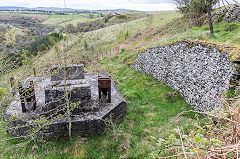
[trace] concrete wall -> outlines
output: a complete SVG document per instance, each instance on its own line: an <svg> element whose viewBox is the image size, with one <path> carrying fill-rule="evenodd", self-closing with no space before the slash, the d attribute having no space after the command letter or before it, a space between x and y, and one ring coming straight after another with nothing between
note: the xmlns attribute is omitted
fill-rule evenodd
<svg viewBox="0 0 240 159"><path fill-rule="evenodd" d="M171 87L180 93L184 99L198 111L211 111L212 109L221 107L222 104L218 98L221 93L228 90L230 86L230 82L233 78L236 73L233 68L234 64L230 61L230 57L227 51L223 52L219 51L218 47L214 45L204 45L200 43L196 43L188 41L181 41L170 45L159 46L154 48L150 48L145 51L147 52L139 53L136 63L131 64L131 68L132 67L140 71L148 74L164 82Z"/></svg>

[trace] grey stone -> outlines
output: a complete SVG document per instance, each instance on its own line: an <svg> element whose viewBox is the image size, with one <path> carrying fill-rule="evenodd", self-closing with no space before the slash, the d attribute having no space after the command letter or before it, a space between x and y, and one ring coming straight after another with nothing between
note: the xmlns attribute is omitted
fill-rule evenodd
<svg viewBox="0 0 240 159"><path fill-rule="evenodd" d="M77 108L80 110L82 110L85 108L89 107L91 102L91 92L90 85L86 85L72 85L71 87L67 87L68 94L68 98L70 102L70 104L77 104ZM45 89L45 105L43 108L44 111L49 111L56 108L56 107L60 105L64 105L65 102L66 104L65 97L65 92L64 87L55 87L51 88L52 87ZM79 105L78 102L81 102ZM76 110L75 111L76 113Z"/></svg>
<svg viewBox="0 0 240 159"><path fill-rule="evenodd" d="M229 5L231 6L224 7L216 11L213 15L214 19L216 18L214 17L218 17L224 15L226 23L227 22L240 22L240 9L239 5Z"/></svg>
<svg viewBox="0 0 240 159"><path fill-rule="evenodd" d="M164 82L171 87L179 92L182 96L195 110L202 111L210 111L214 109L222 106L222 102L218 99L222 92L229 90L230 85L230 81L237 81L236 72L233 68L234 64L230 62L230 57L228 52L223 53L218 51L218 49L213 46L207 47L200 44L192 44L191 43L192 47L188 47L188 43L184 42L177 42L176 44L170 45L159 46L154 48L148 49L143 53L139 53L138 56L137 62L132 64L131 67L148 74Z"/></svg>
<svg viewBox="0 0 240 159"><path fill-rule="evenodd" d="M70 103L75 102L81 101L82 102L71 110L72 135L88 136L93 135L98 135L102 133L106 125L106 120L111 119L114 121L116 120L120 120L126 116L126 103L124 99L112 79L111 85L112 99L111 103L103 102L107 100L99 101L98 98L98 75L105 77L109 76L106 74L85 74L85 79L67 81L67 89L71 92L72 98L70 98ZM60 101L58 100L64 97L64 81L51 81L51 78L47 77L37 77L33 78L27 78L23 85L25 87L29 86L29 81L33 80L35 84L37 110L33 112L34 111L28 111L27 113L23 113L21 109L21 104L19 98L19 93L16 94L15 98L6 109L6 117L5 119L8 127L22 126L8 132L14 135L26 135L35 129L31 126L25 126L32 123L41 116L45 116L50 122L48 126L50 128L42 128L38 131L38 135L43 137L68 135L68 119L66 115L65 101ZM56 119L52 121L52 117L62 114L63 118ZM9 120L14 116L20 116L19 118L13 121ZM57 99L54 103L53 99ZM60 109L61 111L57 110Z"/></svg>
<svg viewBox="0 0 240 159"><path fill-rule="evenodd" d="M52 66L50 70L51 76L51 81L55 81L64 80L64 67L66 70L66 78L67 80L71 80L84 79L84 65L67 65L66 67L62 66L61 66L55 65L57 66Z"/></svg>

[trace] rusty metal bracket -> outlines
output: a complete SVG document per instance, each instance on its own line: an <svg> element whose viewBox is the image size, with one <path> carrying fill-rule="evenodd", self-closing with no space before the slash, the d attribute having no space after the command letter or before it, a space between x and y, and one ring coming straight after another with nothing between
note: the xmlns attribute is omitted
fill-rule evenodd
<svg viewBox="0 0 240 159"><path fill-rule="evenodd" d="M31 101L33 104L33 111L37 110L36 109L36 99L34 85L33 81L31 79L30 84L30 85L29 89Z"/></svg>
<svg viewBox="0 0 240 159"><path fill-rule="evenodd" d="M102 77L98 76L98 81L99 97L99 102L102 97L102 93L105 97L108 96L108 102L111 103L111 76L107 77Z"/></svg>
<svg viewBox="0 0 240 159"><path fill-rule="evenodd" d="M24 113L28 111L26 108L26 103L29 102L33 103L33 111L37 110L36 109L36 99L34 85L33 81L31 79L29 88L24 89L21 84L20 81L18 85L19 89L20 101L21 99L22 112Z"/></svg>
<svg viewBox="0 0 240 159"><path fill-rule="evenodd" d="M25 95L24 90L20 82L18 82L18 84L20 99L22 108L22 112L24 113L28 111L26 108L25 101Z"/></svg>

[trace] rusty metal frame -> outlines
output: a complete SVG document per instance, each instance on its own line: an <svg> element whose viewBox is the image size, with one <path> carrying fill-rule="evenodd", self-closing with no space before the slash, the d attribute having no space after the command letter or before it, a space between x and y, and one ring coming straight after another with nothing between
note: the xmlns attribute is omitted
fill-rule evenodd
<svg viewBox="0 0 240 159"><path fill-rule="evenodd" d="M26 108L25 101L25 95L24 90L20 82L18 82L18 86L20 99L22 108L22 112L24 113L28 111Z"/></svg>
<svg viewBox="0 0 240 159"><path fill-rule="evenodd" d="M19 81L18 86L19 92L22 109L23 114L24 113L28 111L26 108L26 102L30 102L29 101L33 103L33 111L35 111L37 106L36 103L36 99L34 85L33 81L31 79L30 83L29 88L24 89L22 86L22 85Z"/></svg>
<svg viewBox="0 0 240 159"><path fill-rule="evenodd" d="M108 102L111 103L111 76L107 77L102 77L98 76L98 81L99 97L99 102L102 97L102 94L106 96L108 96Z"/></svg>
<svg viewBox="0 0 240 159"><path fill-rule="evenodd" d="M33 111L37 110L36 109L36 99L34 85L33 81L31 79L29 89L31 97L29 98L31 98L31 102L33 102Z"/></svg>

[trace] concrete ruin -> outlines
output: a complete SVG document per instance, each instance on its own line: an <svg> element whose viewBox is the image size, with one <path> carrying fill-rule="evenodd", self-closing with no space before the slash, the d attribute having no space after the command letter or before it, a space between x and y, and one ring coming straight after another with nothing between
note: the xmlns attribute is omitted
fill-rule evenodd
<svg viewBox="0 0 240 159"><path fill-rule="evenodd" d="M51 77L32 77L25 80L21 87L27 90L31 88L30 83L34 82L34 89L35 101L31 100L28 101L21 98L21 91L17 91L14 97L14 101L12 101L6 111L6 117L9 128L18 127L15 129L11 129L8 133L21 136L33 133L43 136L50 136L67 135L69 122L66 113L68 109L66 101L69 101L71 115L72 131L72 135L88 136L101 134L106 126L105 122L108 118L115 121L124 118L126 114L126 102L113 81L112 79L109 84L109 89L111 94L103 94L99 100L99 85L98 83L99 77L104 78L109 78L108 74L84 74L84 65L68 65L64 67L54 66L50 69ZM37 120L43 118L45 120L50 122L45 123L40 126L30 126ZM25 112L22 110L22 102L25 102ZM34 108L34 101L36 105L36 111ZM109 103L108 97L112 97ZM66 89L68 93L66 95Z"/></svg>

